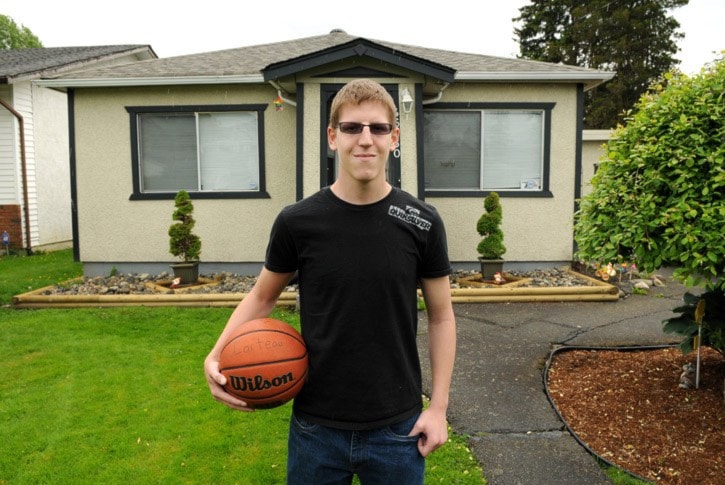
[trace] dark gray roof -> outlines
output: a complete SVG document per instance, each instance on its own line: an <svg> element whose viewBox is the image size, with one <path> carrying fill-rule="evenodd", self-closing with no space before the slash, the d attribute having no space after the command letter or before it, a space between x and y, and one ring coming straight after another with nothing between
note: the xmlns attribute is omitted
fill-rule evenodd
<svg viewBox="0 0 725 485"><path fill-rule="evenodd" d="M538 77L563 76L569 79L581 75L586 79L602 81L610 78L614 74L579 67L534 61L457 52L407 45L349 35L342 31L334 30L329 34L286 41L197 54L143 61L127 65L86 70L60 76L58 85L62 85L64 80L68 81L66 85L73 85L70 79L91 81L100 79L121 81L132 79L140 81L154 79L159 83L174 77L177 83L186 78L234 77L238 78L249 77L261 78L263 70L270 65L293 60L358 40L374 43L385 48L445 66L457 72L457 79L467 73L486 74L505 74L508 78L519 77L526 79L528 75L535 73Z"/></svg>
<svg viewBox="0 0 725 485"><path fill-rule="evenodd" d="M16 80L55 75L73 69L90 66L97 61L135 53L139 54L141 59L157 57L149 45L111 45L106 46L53 47L49 48L31 48L0 50L0 83L10 83Z"/></svg>

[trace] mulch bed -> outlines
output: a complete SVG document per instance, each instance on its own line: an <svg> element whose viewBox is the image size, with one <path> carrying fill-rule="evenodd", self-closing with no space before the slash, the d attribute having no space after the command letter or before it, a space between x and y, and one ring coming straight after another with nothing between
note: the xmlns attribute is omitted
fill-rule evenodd
<svg viewBox="0 0 725 485"><path fill-rule="evenodd" d="M681 484L720 485L725 483L725 399L723 387L725 376L725 358L713 349L702 347L699 390L678 387L685 362L695 364L696 352L684 356L678 348L621 351L617 350L568 350L555 353L547 375L548 391L553 403L569 427L588 448L603 459L645 479L665 484Z"/></svg>

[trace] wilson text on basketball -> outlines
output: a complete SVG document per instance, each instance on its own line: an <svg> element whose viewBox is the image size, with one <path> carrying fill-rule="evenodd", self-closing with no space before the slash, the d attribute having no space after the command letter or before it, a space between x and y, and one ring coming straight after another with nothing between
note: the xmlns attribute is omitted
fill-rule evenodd
<svg viewBox="0 0 725 485"><path fill-rule="evenodd" d="M295 381L292 372L270 379L265 379L262 375L257 375L253 377L235 376L229 376L231 387L237 391L257 391L269 389L273 387L280 387Z"/></svg>

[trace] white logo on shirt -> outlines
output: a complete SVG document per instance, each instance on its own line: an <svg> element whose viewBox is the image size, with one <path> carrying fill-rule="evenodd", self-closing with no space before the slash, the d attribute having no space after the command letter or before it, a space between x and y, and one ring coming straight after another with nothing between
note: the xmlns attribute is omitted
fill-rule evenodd
<svg viewBox="0 0 725 485"><path fill-rule="evenodd" d="M419 216L420 212L418 209L407 205L405 210L393 205L391 205L388 211L388 214L402 221L415 226L422 230L429 231L432 225L430 221L424 219Z"/></svg>

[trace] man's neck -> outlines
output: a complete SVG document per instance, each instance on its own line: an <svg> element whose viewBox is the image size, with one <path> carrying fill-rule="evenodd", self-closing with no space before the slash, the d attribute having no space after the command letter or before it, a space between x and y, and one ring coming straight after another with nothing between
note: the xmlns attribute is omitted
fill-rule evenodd
<svg viewBox="0 0 725 485"><path fill-rule="evenodd" d="M330 187L335 196L344 201L356 205L362 205L371 204L379 201L386 197L392 189L391 185L385 180L381 182L359 183L348 184L338 178Z"/></svg>

